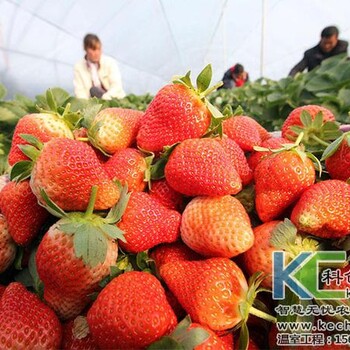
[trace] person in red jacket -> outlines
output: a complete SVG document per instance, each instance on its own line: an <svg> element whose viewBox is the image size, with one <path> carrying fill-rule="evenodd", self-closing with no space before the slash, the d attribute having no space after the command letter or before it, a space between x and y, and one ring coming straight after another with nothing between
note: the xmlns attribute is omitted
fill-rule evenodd
<svg viewBox="0 0 350 350"><path fill-rule="evenodd" d="M249 75L248 74L244 69L243 65L242 65L238 63L226 71L222 79L224 84L223 84L222 88L226 89L230 89L234 87L240 87L244 85L249 79Z"/></svg>

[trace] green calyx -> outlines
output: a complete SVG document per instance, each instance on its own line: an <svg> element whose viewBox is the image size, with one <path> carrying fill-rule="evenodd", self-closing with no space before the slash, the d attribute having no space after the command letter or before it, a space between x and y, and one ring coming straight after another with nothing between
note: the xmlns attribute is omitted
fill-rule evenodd
<svg viewBox="0 0 350 350"><path fill-rule="evenodd" d="M193 350L199 345L205 342L211 335L204 329L200 327L196 327L189 329L191 322L190 316L186 316L177 326L173 332L170 335L162 337L162 338L149 346L147 350L167 349L172 350Z"/></svg>
<svg viewBox="0 0 350 350"><path fill-rule="evenodd" d="M18 145L19 149L31 160L26 160L15 163L10 172L10 177L11 181L19 182L26 179L30 177L35 162L39 156L43 148L43 143L36 138L32 135L28 134L20 134L20 137L24 140L28 142L28 144Z"/></svg>
<svg viewBox="0 0 350 350"><path fill-rule="evenodd" d="M105 217L92 213L96 199L98 187L93 185L89 202L86 212L71 212L67 213L50 200L44 189L41 189L41 195L45 202L44 207L52 214L60 218L57 223L58 229L67 234L73 236L74 249L76 257L82 259L86 265L93 267L104 262L106 258L109 241L119 239L125 242L123 231L118 228L115 224L120 220L126 208L130 196L127 192L127 186L122 189L120 198L117 204L111 208Z"/></svg>
<svg viewBox="0 0 350 350"><path fill-rule="evenodd" d="M206 97L208 95L219 87L223 85L223 82L221 81L211 87L210 86L211 81L212 77L212 69L211 64L208 64L199 74L196 80L196 88L192 83L190 76L191 72L189 70L186 75L182 77L180 76L174 76L172 80L173 84L180 84L185 86L195 92L204 103L214 119L219 119L224 118L222 114L215 106L210 103Z"/></svg>
<svg viewBox="0 0 350 350"><path fill-rule="evenodd" d="M294 224L288 219L286 217L283 222L279 223L272 231L270 240L270 244L277 249L285 251L288 255L291 260L304 251L317 251L322 249L322 246L319 241L311 237L298 234L298 231Z"/></svg>
<svg viewBox="0 0 350 350"><path fill-rule="evenodd" d="M248 289L245 300L239 304L239 310L241 317L241 322L234 328L236 329L240 328L239 341L239 349L248 349L249 341L249 331L247 325L249 315L253 315L273 323L276 323L277 319L273 316L268 313L268 309L263 302L257 299L258 293L263 291L270 292L270 290L260 287L261 283L266 277L262 272L257 272L249 278L248 285Z"/></svg>
<svg viewBox="0 0 350 350"><path fill-rule="evenodd" d="M339 128L339 124L337 122L329 121L323 122L323 115L322 111L317 113L314 119L313 119L308 111L303 110L300 116L300 119L302 123L302 126L291 126L290 130L297 134L303 133L302 143L306 146L307 151L315 153L320 153L329 146L329 141L335 140L337 138L342 134ZM296 139L292 137L290 138L293 142Z"/></svg>
<svg viewBox="0 0 350 350"><path fill-rule="evenodd" d="M329 158L336 153L343 141L346 140L348 146L350 149L350 131L345 133L344 133L330 144L327 147L324 151L321 158L321 161L323 161Z"/></svg>

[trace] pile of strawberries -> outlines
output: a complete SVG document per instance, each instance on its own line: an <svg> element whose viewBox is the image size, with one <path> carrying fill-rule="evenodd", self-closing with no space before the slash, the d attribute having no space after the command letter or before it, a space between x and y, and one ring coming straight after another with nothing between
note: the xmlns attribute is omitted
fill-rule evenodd
<svg viewBox="0 0 350 350"><path fill-rule="evenodd" d="M281 137L273 137L253 119L228 109L222 114L205 97L218 86L210 87L211 67L207 66L198 76L196 87L192 85L189 74L177 78L158 92L145 112L116 108L101 109L99 105L81 112L81 117L72 124L68 109L59 114L55 106L52 111L26 115L17 123L9 156L10 174L0 177L0 269L2 285L0 289L0 349L256 349L265 347L270 324L258 320L257 316L275 323L274 302L265 291L271 288L272 252L284 250L292 260L300 251L323 249L322 241L340 248L350 230L350 133L341 132L333 114L325 108L313 105L296 108L284 122ZM48 90L47 98L55 105ZM276 340L271 337L271 349Z"/></svg>

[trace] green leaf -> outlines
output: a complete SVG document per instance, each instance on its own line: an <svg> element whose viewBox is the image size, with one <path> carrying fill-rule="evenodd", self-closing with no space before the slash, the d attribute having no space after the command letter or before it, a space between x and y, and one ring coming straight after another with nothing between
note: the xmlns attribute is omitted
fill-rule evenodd
<svg viewBox="0 0 350 350"><path fill-rule="evenodd" d="M168 336L164 336L159 340L150 345L147 349L148 350L165 350L163 349L172 350L184 350L184 347L175 340Z"/></svg>
<svg viewBox="0 0 350 350"><path fill-rule="evenodd" d="M244 112L243 108L239 105L235 110L233 114L232 115L233 117L243 115L244 113Z"/></svg>
<svg viewBox="0 0 350 350"><path fill-rule="evenodd" d="M105 218L105 222L112 224L118 222L121 218L125 211L129 201L131 193L127 193L128 189L127 185L122 188L122 189L119 200L114 207L113 206Z"/></svg>
<svg viewBox="0 0 350 350"><path fill-rule="evenodd" d="M18 121L18 117L10 110L7 108L1 107L0 105L0 122L3 123L9 123L14 124Z"/></svg>
<svg viewBox="0 0 350 350"><path fill-rule="evenodd" d="M50 110L54 112L57 112L57 104L55 100L54 96L50 88L46 92L46 100Z"/></svg>
<svg viewBox="0 0 350 350"><path fill-rule="evenodd" d="M313 121L313 123L312 123L314 128L319 129L322 127L323 123L323 115L322 111L319 111L316 115Z"/></svg>
<svg viewBox="0 0 350 350"><path fill-rule="evenodd" d="M212 78L212 69L211 64L208 64L200 73L197 78L196 83L197 84L197 88L200 93L205 91L209 86Z"/></svg>
<svg viewBox="0 0 350 350"><path fill-rule="evenodd" d="M82 126L86 127L88 129L90 128L96 116L100 111L102 107L102 104L94 104L86 107L82 110L82 114L83 118L82 122Z"/></svg>
<svg viewBox="0 0 350 350"><path fill-rule="evenodd" d="M62 218L67 216L63 209L62 209L52 201L51 200L48 196L45 190L46 189L41 188L40 193L42 198L46 204L45 207L51 214L57 217Z"/></svg>
<svg viewBox="0 0 350 350"><path fill-rule="evenodd" d="M22 145L18 145L18 147L22 152L25 155L33 161L33 162L36 161L39 156L41 152L35 147L31 145L26 144Z"/></svg>
<svg viewBox="0 0 350 350"><path fill-rule="evenodd" d="M108 240L104 235L89 224L83 224L79 230L74 234L74 246L75 254L77 258L81 258L85 264L91 267L94 267L100 263L104 262L106 258L108 245Z"/></svg>
<svg viewBox="0 0 350 350"><path fill-rule="evenodd" d="M34 136L30 134L20 134L19 136L24 140L28 142L31 145L35 147L39 150L41 150L43 147L43 143L38 139Z"/></svg>
<svg viewBox="0 0 350 350"><path fill-rule="evenodd" d="M305 110L304 110L301 112L300 119L302 123L305 127L310 127L312 123L312 118L309 112Z"/></svg>
<svg viewBox="0 0 350 350"><path fill-rule="evenodd" d="M22 246L18 246L16 251L16 255L15 259L14 264L15 269L20 270L22 270L22 261L24 252L24 248Z"/></svg>
<svg viewBox="0 0 350 350"><path fill-rule="evenodd" d="M181 77L182 76L175 76L172 78L172 82L175 84L180 84L185 86L193 90L194 90L194 88L190 77L191 73L191 71L188 71L185 76Z"/></svg>
<svg viewBox="0 0 350 350"><path fill-rule="evenodd" d="M126 240L124 236L124 232L118 227L116 225L110 224L105 224L101 226L101 228L102 232L111 238L116 240L119 239L126 243Z"/></svg>
<svg viewBox="0 0 350 350"><path fill-rule="evenodd" d="M338 138L329 145L324 151L321 158L321 161L323 161L332 156L339 148L344 138L343 134L342 136Z"/></svg>
<svg viewBox="0 0 350 350"><path fill-rule="evenodd" d="M83 223L75 222L67 218L67 220L65 220L63 219L58 222L58 229L63 232L69 235L72 235L76 233L82 227Z"/></svg>
<svg viewBox="0 0 350 350"><path fill-rule="evenodd" d="M239 340L238 338L239 343L238 345L238 349L242 350L246 350L248 349L249 341L249 331L247 326L245 322L243 322L240 329Z"/></svg>
<svg viewBox="0 0 350 350"><path fill-rule="evenodd" d="M137 253L136 258L136 263L138 268L142 271L145 269L149 268L148 263L148 262L150 259L147 252L144 251L142 252Z"/></svg>
<svg viewBox="0 0 350 350"><path fill-rule="evenodd" d="M297 232L297 228L295 226L290 220L286 218L283 222L278 224L273 230L271 233L270 244L274 247L280 249L287 250L287 252L292 244L292 246L295 244Z"/></svg>
<svg viewBox="0 0 350 350"><path fill-rule="evenodd" d="M36 263L36 256L37 248L35 249L33 249L30 256L28 264L29 271L34 283L34 287L37 292L41 298L43 295L43 289L44 287L42 282L38 274Z"/></svg>
<svg viewBox="0 0 350 350"><path fill-rule="evenodd" d="M33 167L33 163L32 161L24 160L25 161L20 161L14 164L15 165L11 168L10 175L10 180L13 181L19 182L28 178L31 176L31 172Z"/></svg>
<svg viewBox="0 0 350 350"><path fill-rule="evenodd" d="M66 91L64 89L57 87L53 87L55 88L50 89L52 93L53 97L57 104L57 106L62 106L66 103L70 96L70 94Z"/></svg>
<svg viewBox="0 0 350 350"><path fill-rule="evenodd" d="M206 99L206 105L213 118L218 119L224 118L223 114L213 105L208 101Z"/></svg>
<svg viewBox="0 0 350 350"><path fill-rule="evenodd" d="M0 100L3 100L7 93L7 90L3 84L0 84Z"/></svg>

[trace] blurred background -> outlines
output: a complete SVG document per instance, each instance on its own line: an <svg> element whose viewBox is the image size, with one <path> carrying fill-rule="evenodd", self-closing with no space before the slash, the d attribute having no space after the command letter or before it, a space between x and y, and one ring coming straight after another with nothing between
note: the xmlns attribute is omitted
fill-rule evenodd
<svg viewBox="0 0 350 350"><path fill-rule="evenodd" d="M153 94L175 74L183 74L190 69L197 74L208 62L213 64L214 80L220 80L227 69L238 62L244 65L252 81L262 76L277 80L287 76L289 71L302 57L304 51L318 43L321 30L327 25L337 25L340 31L339 39L350 40L350 22L347 15L350 11L350 0L321 1L317 0L145 0L102 0L97 2L89 0L0 0L0 80L8 89L8 99L18 92L31 98L50 87L59 86L73 94L73 65L83 57L82 39L87 32L96 33L102 41L104 53L113 57L118 61L126 93L143 94L148 92Z"/></svg>

